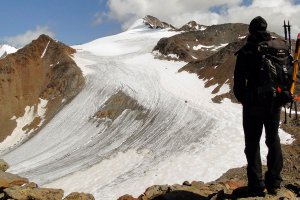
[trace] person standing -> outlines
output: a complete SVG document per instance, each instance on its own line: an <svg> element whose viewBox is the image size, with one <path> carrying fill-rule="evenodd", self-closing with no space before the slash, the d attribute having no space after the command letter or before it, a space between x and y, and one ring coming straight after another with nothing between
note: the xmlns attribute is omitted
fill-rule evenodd
<svg viewBox="0 0 300 200"><path fill-rule="evenodd" d="M246 44L236 53L237 57L234 75L234 94L237 99L243 106L243 125L245 140L245 153L248 165L247 166L248 188L249 193L259 194L264 194L265 188L271 194L276 194L280 186L282 179L280 175L283 167L283 159L278 131L280 118L281 106L264 100L260 99L257 93L260 84L259 79L262 62L262 57L258 50L259 43L272 40L271 36L267 31L267 23L265 19L260 16L256 16L250 23L249 28L249 33ZM263 129L264 126L266 138L265 142L268 148L267 161L267 171L265 174L265 178L263 179L261 158L260 153L260 141Z"/></svg>

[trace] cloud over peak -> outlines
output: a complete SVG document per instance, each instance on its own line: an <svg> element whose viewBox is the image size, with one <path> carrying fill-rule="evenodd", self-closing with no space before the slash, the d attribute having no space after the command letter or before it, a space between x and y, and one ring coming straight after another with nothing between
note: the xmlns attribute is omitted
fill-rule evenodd
<svg viewBox="0 0 300 200"><path fill-rule="evenodd" d="M33 40L37 38L42 34L45 34L51 36L49 37L54 37L55 35L55 33L50 30L48 26L36 26L34 30L28 30L24 33L14 36L7 37L3 38L3 41L6 43L16 47L20 47L24 46L29 43Z"/></svg>
<svg viewBox="0 0 300 200"><path fill-rule="evenodd" d="M289 20L293 25L292 34L294 38L300 30L300 26L298 25L296 20L300 18L300 5L294 0L255 0L251 1L247 0L184 0L186 1L178 0L150 0L108 0L107 5L109 9L107 13L100 15L107 17L105 18L116 20L121 23L123 29L127 29L134 21L147 15L152 15L175 26L179 27L185 24L189 21L194 20L201 24L208 25L235 22L249 23L253 18L259 15L265 18L269 24L268 29L277 33L282 34L282 24L284 19Z"/></svg>

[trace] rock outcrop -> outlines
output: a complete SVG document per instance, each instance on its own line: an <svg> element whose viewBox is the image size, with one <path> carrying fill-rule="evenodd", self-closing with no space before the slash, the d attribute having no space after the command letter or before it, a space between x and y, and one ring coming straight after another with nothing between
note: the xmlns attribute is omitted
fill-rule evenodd
<svg viewBox="0 0 300 200"><path fill-rule="evenodd" d="M214 54L221 49L226 47L230 43L239 41L242 37L247 35L248 29L248 25L244 24L224 24L220 25L215 25L207 27L205 30L191 31L178 34L168 38L164 38L160 39L156 46L154 47L153 51L165 56L171 55L175 55L178 57L174 60L182 60L187 62L204 59ZM163 58L162 56L157 58ZM170 56L169 59L173 59Z"/></svg>
<svg viewBox="0 0 300 200"><path fill-rule="evenodd" d="M20 177L21 176L16 175L6 172L0 171L0 188L5 188L17 186L20 186L26 183L28 183L28 179Z"/></svg>
<svg viewBox="0 0 300 200"><path fill-rule="evenodd" d="M229 44L212 55L204 59L200 59L193 61L189 62L189 63L179 70L179 72L183 71L187 71L191 73L196 73L200 79L205 80L205 87L209 87L214 86L212 93L217 95L212 99L215 103L220 103L224 98L228 98L235 102L235 98L232 90L233 86L233 75L235 66L236 58L234 54L244 45L245 39L243 39ZM218 94L220 90L226 83L229 86L230 90L229 92L222 94Z"/></svg>
<svg viewBox="0 0 300 200"><path fill-rule="evenodd" d="M177 30L180 31L186 31L184 32L192 31L196 31L200 30L202 31L206 29L207 27L208 26L198 24L196 21L191 21L189 22Z"/></svg>
<svg viewBox="0 0 300 200"><path fill-rule="evenodd" d="M65 104L68 102L80 91L84 84L84 79L81 71L71 57L75 50L53 39L46 35L41 35L40 37L16 52L8 55L3 59L0 60L0 128L0 141L3 141L8 135L22 133L27 134L32 133L38 130Z"/></svg>
<svg viewBox="0 0 300 200"><path fill-rule="evenodd" d="M174 30L176 30L176 28L170 24L169 24L165 22L160 21L158 18L148 15L143 18L144 22L149 28L154 29L161 29L170 28Z"/></svg>
<svg viewBox="0 0 300 200"><path fill-rule="evenodd" d="M127 95L122 91L121 90L116 93L116 94L112 95L94 115L93 117L100 120L111 120L112 123L116 118L117 118L127 109L137 112L136 120L144 119L147 115L148 111L142 106L136 100L131 97Z"/></svg>
<svg viewBox="0 0 300 200"><path fill-rule="evenodd" d="M35 183L31 182L26 178L21 177L17 175L2 171L0 168L0 199L6 200L10 199L21 200L43 200L47 199L56 200L95 200L94 195L87 193L81 193L75 192L71 193L64 198L63 199L64 193L63 189L41 188ZM7 163L4 160L3 163Z"/></svg>
<svg viewBox="0 0 300 200"><path fill-rule="evenodd" d="M5 161L2 159L0 159L0 171L6 172L5 171L9 168L9 164Z"/></svg>
<svg viewBox="0 0 300 200"><path fill-rule="evenodd" d="M94 196L90 194L84 193L72 192L74 193L71 193L63 199L66 200L95 200Z"/></svg>
<svg viewBox="0 0 300 200"><path fill-rule="evenodd" d="M16 186L12 187L4 189L5 197L8 199L13 198L11 199L23 200L36 199L40 200L45 199L58 200L62 200L64 192L60 189L37 188L34 188L23 186Z"/></svg>

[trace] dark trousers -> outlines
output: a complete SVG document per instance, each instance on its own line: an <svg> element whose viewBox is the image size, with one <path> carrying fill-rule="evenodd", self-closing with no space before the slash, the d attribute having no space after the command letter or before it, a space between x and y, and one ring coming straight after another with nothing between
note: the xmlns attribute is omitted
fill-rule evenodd
<svg viewBox="0 0 300 200"><path fill-rule="evenodd" d="M260 188L265 186L271 188L276 188L280 187L282 179L280 175L283 165L283 160L279 135L278 137L278 132L280 117L281 108L269 109L262 107L248 106L244 106L243 111L243 125L245 137L245 152L248 164L247 168L248 184L249 187ZM260 152L260 139L262 134L263 126L265 127L266 138L265 142L268 148L267 161L267 167L268 169L265 175L265 181L263 181L261 161Z"/></svg>

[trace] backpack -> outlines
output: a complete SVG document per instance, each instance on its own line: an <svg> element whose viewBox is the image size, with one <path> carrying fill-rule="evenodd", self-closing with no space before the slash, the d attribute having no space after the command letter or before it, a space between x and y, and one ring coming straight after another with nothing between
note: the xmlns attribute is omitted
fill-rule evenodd
<svg viewBox="0 0 300 200"><path fill-rule="evenodd" d="M289 47L286 41L276 38L271 40L259 43L258 47L258 51L261 56L261 63L258 84L259 85L257 93L259 99L263 102L268 102L272 105L278 106L282 106L294 100L290 91L293 82L292 77L293 71L292 58L289 52Z"/></svg>

